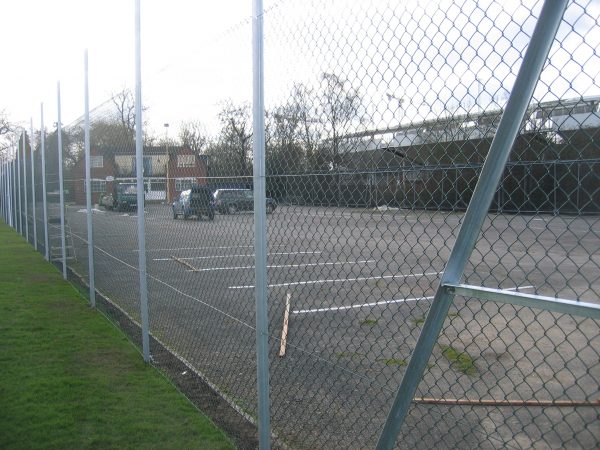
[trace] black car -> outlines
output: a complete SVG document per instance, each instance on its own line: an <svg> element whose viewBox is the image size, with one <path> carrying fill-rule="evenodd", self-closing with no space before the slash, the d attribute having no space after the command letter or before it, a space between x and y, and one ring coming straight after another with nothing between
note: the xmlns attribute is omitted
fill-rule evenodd
<svg viewBox="0 0 600 450"><path fill-rule="evenodd" d="M192 188L181 192L179 198L172 203L173 218L176 219L180 216L185 220L194 215L199 220L205 215L209 220L213 220L215 215L214 210L213 198L209 189L202 186L193 186Z"/></svg>
<svg viewBox="0 0 600 450"><path fill-rule="evenodd" d="M218 211L223 214L233 214L239 211L252 211L254 207L254 195L252 190L246 189L218 189L214 194L215 206ZM275 200L271 198L266 198L266 212L269 214L274 212L277 206L277 204Z"/></svg>

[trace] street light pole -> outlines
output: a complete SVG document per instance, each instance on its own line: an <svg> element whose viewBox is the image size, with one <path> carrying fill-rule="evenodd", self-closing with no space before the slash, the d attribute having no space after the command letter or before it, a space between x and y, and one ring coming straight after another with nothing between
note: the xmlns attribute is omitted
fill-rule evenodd
<svg viewBox="0 0 600 450"><path fill-rule="evenodd" d="M397 105L397 110L400 112L398 121L398 125L400 126L402 122L403 114L404 112L403 107L405 100L404 96L399 97L392 93L387 93L385 94L387 98L388 102L390 102L394 101Z"/></svg>

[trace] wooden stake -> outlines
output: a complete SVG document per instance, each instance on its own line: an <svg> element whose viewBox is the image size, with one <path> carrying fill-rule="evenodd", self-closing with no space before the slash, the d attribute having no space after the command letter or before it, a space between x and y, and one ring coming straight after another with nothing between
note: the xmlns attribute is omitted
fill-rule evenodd
<svg viewBox="0 0 600 450"><path fill-rule="evenodd" d="M520 407L522 406L531 407L600 407L600 400L588 401L553 400L505 400L483 399L449 399L427 398L414 398L413 401L419 404L432 404L455 405L484 406L509 406Z"/></svg>
<svg viewBox="0 0 600 450"><path fill-rule="evenodd" d="M286 347L288 330L289 319L289 315L291 299L291 293L287 292L284 316L282 332L280 347L279 356L281 357L285 356Z"/></svg>
<svg viewBox="0 0 600 450"><path fill-rule="evenodd" d="M171 257L174 261L178 262L183 265L194 271L198 271L199 270L189 263L175 256L171 256Z"/></svg>

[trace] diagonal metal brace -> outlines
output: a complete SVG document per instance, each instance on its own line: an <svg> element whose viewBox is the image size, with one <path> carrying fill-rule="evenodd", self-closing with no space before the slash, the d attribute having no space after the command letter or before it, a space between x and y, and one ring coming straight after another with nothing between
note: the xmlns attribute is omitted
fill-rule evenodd
<svg viewBox="0 0 600 450"><path fill-rule="evenodd" d="M506 107L491 145L490 149L458 235L414 351L397 393L376 447L381 450L393 448L439 334L455 295L443 286L459 283L471 254L494 195L523 119L567 6L569 0L545 0Z"/></svg>

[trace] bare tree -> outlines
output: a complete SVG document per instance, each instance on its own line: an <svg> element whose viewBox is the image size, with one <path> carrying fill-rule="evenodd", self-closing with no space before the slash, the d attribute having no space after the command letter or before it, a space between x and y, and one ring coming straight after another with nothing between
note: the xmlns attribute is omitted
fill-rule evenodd
<svg viewBox="0 0 600 450"><path fill-rule="evenodd" d="M273 112L267 113L267 123L265 128L267 161L268 167L270 173L288 173L292 171L301 169L303 164L304 156L300 138L300 119L297 110L293 104L276 107Z"/></svg>
<svg viewBox="0 0 600 450"><path fill-rule="evenodd" d="M135 132L135 98L133 92L129 89L125 88L120 91L112 94L112 101L115 107L118 122L124 126L133 135Z"/></svg>
<svg viewBox="0 0 600 450"><path fill-rule="evenodd" d="M115 118L118 124L120 124L133 139L135 135L136 112L135 97L134 93L129 88L125 88L115 94L114 92L111 99L115 109ZM143 132L143 141L144 145L152 145L157 142L157 137L147 132L147 123L145 119L142 126ZM142 106L142 112L147 111L148 107ZM113 122L109 120L108 122Z"/></svg>
<svg viewBox="0 0 600 450"><path fill-rule="evenodd" d="M314 91L301 83L296 83L292 89L289 102L281 106L276 107L266 114L266 139L268 158L271 165L270 172L278 172L291 170L296 171L305 169L311 166L312 158L316 151L322 128L321 122L317 116L317 107L318 99L314 95Z"/></svg>
<svg viewBox="0 0 600 450"><path fill-rule="evenodd" d="M344 136L355 130L352 128L363 123L362 100L357 90L346 80L332 73L323 73L321 78L322 84L322 112L329 136L327 140L329 144L324 150L329 152L330 161L335 167L340 163L340 155L347 151L340 146Z"/></svg>
<svg viewBox="0 0 600 450"><path fill-rule="evenodd" d="M202 154L205 150L208 143L208 138L206 129L202 123L198 121L191 121L187 122L183 122L180 129L179 138L183 146L188 148L198 155Z"/></svg>
<svg viewBox="0 0 600 450"><path fill-rule="evenodd" d="M11 145L7 137L15 131L15 126L9 120L7 113L3 109L0 113L0 155L4 155Z"/></svg>
<svg viewBox="0 0 600 450"><path fill-rule="evenodd" d="M304 84L298 83L292 89L292 103L295 117L298 121L298 133L304 149L307 160L310 160L316 151L321 134L321 123L316 116L317 99L315 97L314 91Z"/></svg>
<svg viewBox="0 0 600 450"><path fill-rule="evenodd" d="M246 174L250 171L252 132L252 126L250 118L250 106L246 103L239 105L234 105L231 101L227 101L223 106L219 115L222 126L221 134L219 138L220 146L224 156L231 160L232 169L240 174Z"/></svg>

